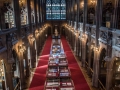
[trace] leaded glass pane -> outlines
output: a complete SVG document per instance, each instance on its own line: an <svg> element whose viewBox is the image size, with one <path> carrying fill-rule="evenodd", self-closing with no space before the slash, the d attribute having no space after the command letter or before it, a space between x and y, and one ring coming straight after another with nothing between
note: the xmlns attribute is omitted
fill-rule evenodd
<svg viewBox="0 0 120 90"><path fill-rule="evenodd" d="M65 0L46 0L46 19L66 19L66 4Z"/></svg>
<svg viewBox="0 0 120 90"><path fill-rule="evenodd" d="M65 0L61 0L61 19L66 19L66 5Z"/></svg>

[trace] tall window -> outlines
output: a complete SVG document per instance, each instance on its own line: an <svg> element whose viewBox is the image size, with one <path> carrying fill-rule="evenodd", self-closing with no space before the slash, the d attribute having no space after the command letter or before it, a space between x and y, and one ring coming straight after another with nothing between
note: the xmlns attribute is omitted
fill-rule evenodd
<svg viewBox="0 0 120 90"><path fill-rule="evenodd" d="M46 19L66 19L66 4L65 0L46 0Z"/></svg>

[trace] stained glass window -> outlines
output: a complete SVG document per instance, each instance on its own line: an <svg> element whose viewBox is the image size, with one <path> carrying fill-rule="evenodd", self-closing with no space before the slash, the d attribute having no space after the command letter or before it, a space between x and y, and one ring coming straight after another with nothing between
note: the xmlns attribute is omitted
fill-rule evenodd
<svg viewBox="0 0 120 90"><path fill-rule="evenodd" d="M66 4L65 0L46 0L46 19L66 19Z"/></svg>

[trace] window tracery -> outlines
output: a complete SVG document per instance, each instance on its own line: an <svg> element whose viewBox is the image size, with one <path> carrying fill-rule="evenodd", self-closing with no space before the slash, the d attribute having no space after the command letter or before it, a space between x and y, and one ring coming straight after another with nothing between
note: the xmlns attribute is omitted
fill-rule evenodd
<svg viewBox="0 0 120 90"><path fill-rule="evenodd" d="M47 0L46 3L46 19L66 19L66 4L65 0Z"/></svg>
<svg viewBox="0 0 120 90"><path fill-rule="evenodd" d="M14 14L13 3L11 2L7 2L5 3L4 4L2 10L4 13L5 27L5 29L11 28L15 27L15 20L14 22L15 18L14 20Z"/></svg>

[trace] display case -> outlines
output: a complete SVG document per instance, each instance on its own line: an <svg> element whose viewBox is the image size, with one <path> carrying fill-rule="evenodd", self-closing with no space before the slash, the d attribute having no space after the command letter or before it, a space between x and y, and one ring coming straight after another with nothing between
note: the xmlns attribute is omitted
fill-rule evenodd
<svg viewBox="0 0 120 90"><path fill-rule="evenodd" d="M46 77L49 78L58 78L59 76L59 71L58 67L49 67L46 73Z"/></svg>
<svg viewBox="0 0 120 90"><path fill-rule="evenodd" d="M60 82L60 80L56 78L52 79L47 79L45 82L44 90L59 90Z"/></svg>
<svg viewBox="0 0 120 90"><path fill-rule="evenodd" d="M51 51L55 49L59 50L59 49L61 50L60 53L51 53L49 57L48 66L48 68L46 72L46 77L47 79L45 83L45 86L44 90L75 90L74 85L71 79L71 73L68 66L68 61L67 61L65 53L62 51L63 47L58 44L53 43L51 49Z"/></svg>

